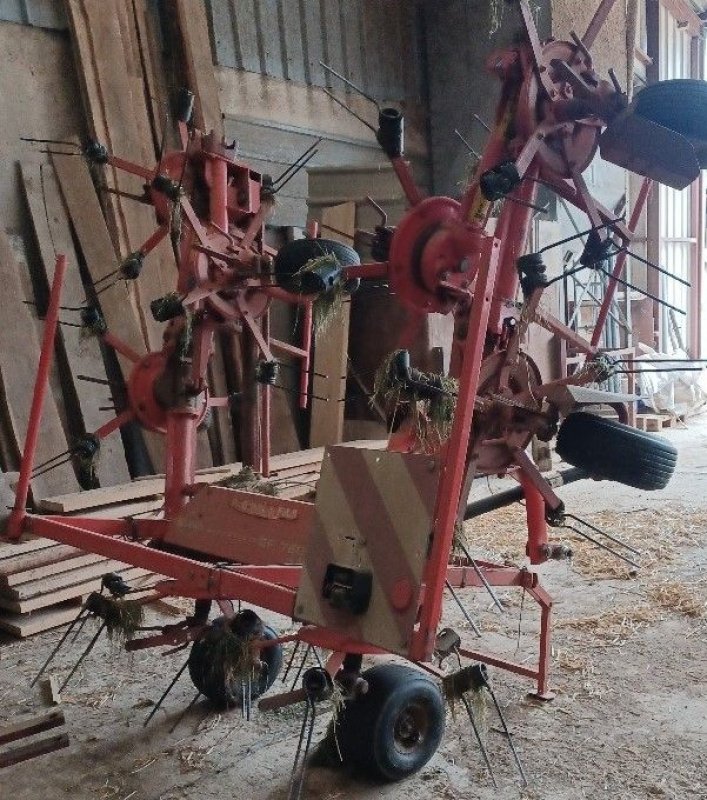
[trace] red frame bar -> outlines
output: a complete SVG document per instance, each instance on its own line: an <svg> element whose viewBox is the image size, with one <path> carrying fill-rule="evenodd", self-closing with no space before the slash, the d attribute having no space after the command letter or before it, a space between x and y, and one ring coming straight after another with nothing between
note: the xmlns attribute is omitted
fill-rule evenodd
<svg viewBox="0 0 707 800"><path fill-rule="evenodd" d="M18 540L22 533L23 524L27 515L26 508L41 422L42 410L47 391L59 315L62 289L67 267L67 257L61 253L56 259L55 269L45 321L43 337L29 417L25 444L21 463L18 484L16 490L14 507L7 523L7 535L10 540Z"/></svg>
<svg viewBox="0 0 707 800"><path fill-rule="evenodd" d="M446 449L443 471L439 486L431 549L424 573L424 599L421 609L419 630L414 633L409 654L415 660L427 660L434 651L436 631L442 612L443 592L447 575L447 566L466 468L466 459L470 438L474 403L459 401L457 405L450 437ZM500 241L487 236L469 317L469 326L464 348L458 395L461 400L476 396L490 310L493 297L500 251Z"/></svg>

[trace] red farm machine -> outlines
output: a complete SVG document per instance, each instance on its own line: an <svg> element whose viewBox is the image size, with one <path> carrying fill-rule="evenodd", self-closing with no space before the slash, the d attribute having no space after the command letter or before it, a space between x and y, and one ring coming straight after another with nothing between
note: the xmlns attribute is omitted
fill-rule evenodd
<svg viewBox="0 0 707 800"><path fill-rule="evenodd" d="M343 760L387 780L399 780L419 770L436 750L445 728L440 680L457 695L487 685L486 664L533 680L537 697L548 698L551 599L532 570L452 555L456 526L477 511L465 504L474 476L512 475L520 486L493 499L496 506L523 498L527 517L527 556L531 565L569 557L569 548L548 538L548 527L569 526L573 518L526 452L532 439L557 440L557 451L586 478L617 480L643 490L662 488L672 475L677 453L669 442L581 409L598 403L613 405L622 421L633 398L600 389L622 366L601 352L601 333L653 180L683 189L699 175L703 136L689 108L675 103L669 120L653 98L679 96L681 85L656 84L630 103L613 73L605 81L594 71L590 49L614 2L603 1L584 36L540 42L527 0L519 1L524 33L512 47L491 54L487 69L500 82L500 101L488 143L461 199L424 195L403 156L403 118L396 109L380 108L376 139L395 169L410 207L397 228L379 228L373 235L377 262L361 264L355 250L312 235L273 251L263 239L275 189L272 180L234 159L223 142L190 126L187 94L180 123L182 149L165 153L155 168L128 163L93 142L83 152L88 159L141 177L158 222L156 233L116 271L115 280L137 279L148 251L171 235L178 269L174 295L156 299L154 313L165 325L163 348L145 355L134 352L107 331L98 308L86 305L81 320L133 364L126 409L82 443L98 450L101 438L131 419L166 438L165 505L160 519L66 518L28 513L26 506L41 407L57 323L65 259L57 263L21 476L7 535L13 541L27 531L163 575L142 603L170 595L195 599L195 613L182 623L130 640L128 648L193 643L187 666L197 689L216 703L247 705L272 685L282 664L282 645L288 641L329 652L322 665L305 671L301 687L259 701L265 709L304 701L310 727L319 702L340 691L345 703L337 718L337 741ZM399 400L390 410L391 432L386 449L334 446L326 448L315 500L295 500L195 482L196 430L208 412L227 406L229 399L211 394L206 373L218 330L236 331L259 353L250 374L252 401L242 407L252 423L252 470L269 476L269 396L278 372L277 354L299 358L301 403L306 406L310 368L312 305L316 297L374 279L388 284L413 321L433 312L454 315L450 375L418 371L401 345L386 364L386 378ZM580 268L605 272L608 279L596 329L588 341L540 307L544 291L561 276L548 277L542 252L525 253L538 186L545 186L588 216ZM445 587L523 587L542 609L538 665L517 664L470 648L452 629L440 630ZM582 174L596 154L645 177L627 222L591 197ZM585 358L571 377L545 382L523 347L531 324L544 326ZM297 347L270 335L268 309L274 298L300 306L305 332ZM110 574L81 613L105 618L110 603L128 602L127 586ZM236 610L233 602L278 613L298 626L292 635L281 637L251 610ZM241 643L240 671L215 663L225 634ZM362 672L362 657L390 654L413 664L384 663ZM619 544L595 529L584 536L613 551ZM445 427L425 425L440 407L448 415ZM211 602L219 604L223 616L209 623Z"/></svg>

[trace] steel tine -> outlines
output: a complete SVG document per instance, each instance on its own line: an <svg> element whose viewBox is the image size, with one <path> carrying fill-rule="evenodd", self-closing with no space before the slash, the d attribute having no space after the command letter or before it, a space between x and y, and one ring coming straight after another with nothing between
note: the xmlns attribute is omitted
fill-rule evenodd
<svg viewBox="0 0 707 800"><path fill-rule="evenodd" d="M298 639L296 642L287 665L284 673L282 679L282 683L287 683L287 677L293 664L295 658L299 648L301 644L301 640Z"/></svg>
<svg viewBox="0 0 707 800"><path fill-rule="evenodd" d="M246 715L246 681L241 677L241 713L243 719Z"/></svg>
<svg viewBox="0 0 707 800"><path fill-rule="evenodd" d="M460 541L459 545L461 549L492 599L494 603L501 613L505 613L506 609L505 608L491 586L478 565L464 544Z"/></svg>
<svg viewBox="0 0 707 800"><path fill-rule="evenodd" d="M177 672L174 677L145 720L142 727L146 727L162 705L166 698L190 663L188 658Z"/></svg>
<svg viewBox="0 0 707 800"><path fill-rule="evenodd" d="M319 59L320 66L328 72L334 75L360 95L375 105L378 110L380 110L380 104L375 98L343 75Z"/></svg>
<svg viewBox="0 0 707 800"><path fill-rule="evenodd" d="M481 158L479 153L477 153L468 141L459 130L455 127L454 133L461 141L465 146L471 155L475 157L478 161Z"/></svg>
<svg viewBox="0 0 707 800"><path fill-rule="evenodd" d="M198 700L201 696L201 692L197 692L197 693L182 712L173 726L169 729L169 733L172 734L181 723L186 715Z"/></svg>
<svg viewBox="0 0 707 800"><path fill-rule="evenodd" d="M472 710L471 705L466 696L462 695L461 699L467 711L471 724L474 733L488 771L494 786L494 788L498 788L498 786L487 751L482 739Z"/></svg>
<svg viewBox="0 0 707 800"><path fill-rule="evenodd" d="M454 600L460 609L462 613L474 632L479 637L481 637L481 632L463 605L460 599L448 579L446 581L446 586Z"/></svg>
<svg viewBox="0 0 707 800"><path fill-rule="evenodd" d="M489 683L485 682L485 687L488 691L491 697L497 712L514 759L525 787L529 785L521 762L514 744L513 745L512 736L508 728L503 714L494 692Z"/></svg>
<svg viewBox="0 0 707 800"><path fill-rule="evenodd" d="M377 129L338 98L331 92L322 86L322 91L326 94L336 103L366 126L375 134L377 134Z"/></svg>
<svg viewBox="0 0 707 800"><path fill-rule="evenodd" d="M71 640L71 644L74 644L77 640L80 634L84 628L88 620L91 616L91 612L87 612L77 630Z"/></svg>
<svg viewBox="0 0 707 800"><path fill-rule="evenodd" d="M61 686L58 693L61 694L83 661L91 651L95 645L100 635L106 626L107 622L103 621L94 635L90 642L81 655L69 674L64 681Z"/></svg>
<svg viewBox="0 0 707 800"><path fill-rule="evenodd" d="M308 644L300 664L292 686L293 691L299 680L303 669L312 646Z"/></svg>
<svg viewBox="0 0 707 800"><path fill-rule="evenodd" d="M67 629L44 663L35 677L30 684L30 687L33 687L44 673L53 659L54 659L69 636L74 627L78 622L86 610L86 605L83 604L77 615L68 626Z"/></svg>
<svg viewBox="0 0 707 800"><path fill-rule="evenodd" d="M639 556L640 556L642 552L609 533L600 529L587 521L572 514L566 514L566 516L579 522L597 533L602 535L619 545Z"/></svg>
<svg viewBox="0 0 707 800"><path fill-rule="evenodd" d="M309 725L306 742L303 751L301 751L301 768L299 772L299 776L294 781L292 789L296 789L296 793L291 796L291 800L300 800L306 776L308 760L308 756L313 736L316 714L316 707L314 701L308 698L307 705L309 708Z"/></svg>
<svg viewBox="0 0 707 800"><path fill-rule="evenodd" d="M613 549L589 534L573 526L565 525L564 527L574 532L581 537L586 539L594 544L598 547L610 553L621 560L629 564L639 570L641 565Z"/></svg>
<svg viewBox="0 0 707 800"><path fill-rule="evenodd" d="M316 648L317 647L312 646L314 647L312 648L317 664L320 669L324 669L324 665L323 664L320 656Z"/></svg>
<svg viewBox="0 0 707 800"><path fill-rule="evenodd" d="M284 188L319 152L319 149L314 149L303 161L302 160L290 174L276 186L274 191L278 192Z"/></svg>
<svg viewBox="0 0 707 800"><path fill-rule="evenodd" d="M319 144L323 141L323 137L320 137L312 144L290 165L282 172L280 176L273 180L273 186L276 187L282 181L289 176L291 172L301 166L302 162L306 162L307 158L315 151Z"/></svg>
<svg viewBox="0 0 707 800"><path fill-rule="evenodd" d="M303 743L305 736L305 732L309 718L311 706L311 702L308 698L305 704L304 713L294 760L288 792L288 800L292 800L294 791L296 786L296 777Z"/></svg>

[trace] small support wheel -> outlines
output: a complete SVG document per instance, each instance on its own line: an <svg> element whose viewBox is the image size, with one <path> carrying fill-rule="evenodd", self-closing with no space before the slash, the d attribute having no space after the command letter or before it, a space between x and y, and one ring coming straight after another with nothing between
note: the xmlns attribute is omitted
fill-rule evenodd
<svg viewBox="0 0 707 800"><path fill-rule="evenodd" d="M243 699L244 679L242 675L231 674L226 661L233 656L233 649L242 638L239 633L237 620L244 614L253 614L253 612L242 612L231 620L224 617L219 617L213 621L202 638L194 642L190 653L188 665L189 674L194 686L218 708L234 707L241 704ZM280 672L283 661L283 651L280 643L260 650L261 667L254 669L250 682L250 700L256 699L271 687ZM277 634L272 628L263 625L257 637L271 641L278 638Z"/></svg>
<svg viewBox="0 0 707 800"><path fill-rule="evenodd" d="M368 691L347 702L336 720L335 735L344 765L372 778L388 782L399 781L417 772L428 762L439 746L445 727L445 706L440 690L433 680L419 670L397 664L384 664L368 669L362 676L368 684Z"/></svg>

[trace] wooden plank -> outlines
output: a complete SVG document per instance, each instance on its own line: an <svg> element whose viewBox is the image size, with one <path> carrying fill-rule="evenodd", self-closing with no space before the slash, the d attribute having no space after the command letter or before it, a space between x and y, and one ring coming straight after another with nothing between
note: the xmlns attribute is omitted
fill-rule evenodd
<svg viewBox="0 0 707 800"><path fill-rule="evenodd" d="M42 540L48 542L50 546L28 553L0 560L0 580L10 575L54 563L81 554L81 551L76 548L65 545L56 544L51 540Z"/></svg>
<svg viewBox="0 0 707 800"><path fill-rule="evenodd" d="M15 747L3 753L0 753L0 768L8 767L22 762L69 746L70 742L67 734L64 733L38 740L28 744Z"/></svg>
<svg viewBox="0 0 707 800"><path fill-rule="evenodd" d="M69 262L62 294L62 305L73 308L79 308L87 297L82 283L67 214L54 169L50 164L21 164L23 184L48 285L53 281L56 253L64 253ZM85 432L93 432L106 422L110 415L98 409L109 400L110 388L106 388L105 394L94 385L77 379L76 375L83 374L106 380L106 371L98 339L83 337L80 328L60 326L59 335L71 384L68 394L77 400L80 422ZM119 430L101 441L100 455L95 466L97 476L101 485L109 485L130 479Z"/></svg>
<svg viewBox="0 0 707 800"><path fill-rule="evenodd" d="M88 166L83 160L55 154L52 159L67 208L91 278L95 284L115 270L118 264L118 256L113 245ZM110 331L138 353L145 352L146 344L136 318L128 310L134 307L133 283L122 281L100 301L103 314ZM119 355L118 359L125 379L130 375L131 363Z"/></svg>
<svg viewBox="0 0 707 800"><path fill-rule="evenodd" d="M125 6L116 0L104 0L100 5L89 0L66 0L81 72L92 72L96 78L90 83L94 90L86 95L88 117L104 130L103 142L110 152L141 164L150 165L154 163L154 154L142 80L125 69L115 69L115 65L125 62L125 51L121 28L121 9ZM164 242L150 254L149 264L133 287L137 301L136 308L145 340L154 349L160 348L162 328L153 318L149 309L150 301L166 294L173 289L173 260L169 244ZM152 209L110 193L106 198L106 207L123 257L139 249L157 227ZM131 193L141 194L143 180L108 166L103 172L109 187ZM111 294L117 290L114 286L104 294ZM123 27L130 28L129 18ZM137 68L131 59L131 68Z"/></svg>
<svg viewBox="0 0 707 800"><path fill-rule="evenodd" d="M39 510L50 513L73 514L91 509L109 509L119 517L122 506L115 504L128 503L150 497L156 497L162 494L164 489L164 475L140 478L125 484L45 498L39 503ZM294 476L312 472L319 468L324 455L324 446L310 449L278 455L271 458L271 473L278 477ZM220 467L213 467L198 471L196 477L196 483L215 483L230 474L236 474L243 468L240 461ZM357 447L365 449L385 449L387 442L384 438L377 440L357 440L346 442L346 447Z"/></svg>
<svg viewBox="0 0 707 800"><path fill-rule="evenodd" d="M169 105L167 83L165 77L165 66L161 55L158 23L149 6L153 4L147 0L132 0L132 4L136 26L138 51L142 62L145 85L145 91L152 129L153 142L157 154L160 149L165 127L170 128L167 132L169 145L176 144L177 140L168 119Z"/></svg>
<svg viewBox="0 0 707 800"><path fill-rule="evenodd" d="M101 577L82 583L24 600L15 600L0 596L0 607L10 611L23 614L60 603L64 601L87 595L91 592L101 589ZM151 573L147 570L135 567L125 570L118 570L124 579L128 580L145 576Z"/></svg>
<svg viewBox="0 0 707 800"><path fill-rule="evenodd" d="M28 600L51 593L55 591L85 583L94 578L100 578L108 572L117 572L128 567L125 563L100 557L98 561L86 566L68 570L52 576L44 577L22 584L5 588L2 592L2 598L9 600Z"/></svg>
<svg viewBox="0 0 707 800"><path fill-rule="evenodd" d="M350 303L344 302L340 311L334 320L328 326L325 335L321 335L315 343L314 372L329 376L325 378L315 375L313 381L313 394L320 397L328 398L328 402L312 398L312 405L310 429L310 447L341 442L343 438L344 403L338 401L345 396L348 359L348 346ZM344 233L353 235L355 225L356 205L353 201L324 209L322 216L322 223ZM349 245L351 240L326 229L326 237Z"/></svg>
<svg viewBox="0 0 707 800"><path fill-rule="evenodd" d="M72 512L155 496L164 493L164 479L158 478L152 478L104 488L55 496L43 499L39 505L40 511L65 514Z"/></svg>
<svg viewBox="0 0 707 800"><path fill-rule="evenodd" d="M72 621L77 615L83 599L79 597L68 603L56 606L52 606L41 610L23 614L4 611L0 613L0 629L20 638L25 638L66 624Z"/></svg>
<svg viewBox="0 0 707 800"><path fill-rule="evenodd" d="M59 710L53 710L43 714L28 718L22 719L16 722L0 727L0 746L16 741L22 738L28 737L65 724L65 719L63 711Z"/></svg>
<svg viewBox="0 0 707 800"><path fill-rule="evenodd" d="M91 518L102 518L107 519L126 518L136 516L142 516L154 518L164 505L164 500L162 496L151 498L146 500L109 505L101 508L91 509L87 515ZM83 516L87 514L83 511L79 511L67 516Z"/></svg>
<svg viewBox="0 0 707 800"><path fill-rule="evenodd" d="M56 575L63 575L81 568L90 566L104 560L102 556L89 553L71 558L61 558L55 562L7 575L0 575L0 592L8 597L12 596L8 590L20 585L41 580Z"/></svg>
<svg viewBox="0 0 707 800"><path fill-rule="evenodd" d="M218 139L224 135L223 121L216 79L214 70L206 7L202 0L176 0L177 20L183 43L184 60L189 88L195 93L195 123L197 127L207 132L214 130Z"/></svg>
<svg viewBox="0 0 707 800"><path fill-rule="evenodd" d="M5 232L0 230L0 284L4 288L0 295L0 375L2 379L2 399L10 424L16 447L22 452L26 438L29 419L29 414L40 351L40 344L35 335L33 318L27 305L22 302L23 296L17 265ZM56 403L51 393L46 393L36 453L35 464L39 464L67 450L67 437L62 427ZM67 490L78 486L72 464L65 464L32 480L32 491L35 499Z"/></svg>
<svg viewBox="0 0 707 800"><path fill-rule="evenodd" d="M64 199L90 275L94 283L116 269L117 256L105 221L88 166L83 160L69 157L53 156L53 161ZM147 347L136 316L130 310L137 303L132 282L120 281L112 290L101 295L101 309L109 331L124 342L137 353L143 353ZM159 468L164 462L164 436L143 430L144 440L154 467ZM123 376L127 381L132 367L131 362L117 354Z"/></svg>
<svg viewBox="0 0 707 800"><path fill-rule="evenodd" d="M2 560L38 550L55 546L55 542L45 538L37 537L30 535L24 535L17 543L13 542L4 542L0 538L0 569L2 566Z"/></svg>

